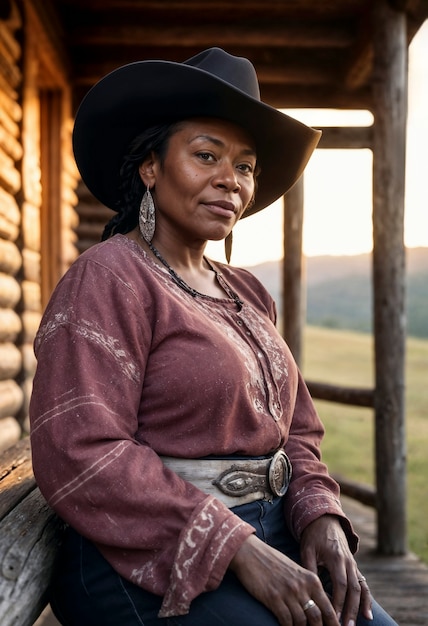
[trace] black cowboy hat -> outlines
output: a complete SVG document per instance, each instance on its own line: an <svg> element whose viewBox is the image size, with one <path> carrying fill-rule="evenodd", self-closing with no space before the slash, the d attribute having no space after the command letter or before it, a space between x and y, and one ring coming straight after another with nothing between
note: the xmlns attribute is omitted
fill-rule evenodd
<svg viewBox="0 0 428 626"><path fill-rule="evenodd" d="M73 136L73 145L76 162L83 180L89 189L99 201L114 210L119 210L119 172L123 158L132 140L146 128L159 123L195 117L215 117L233 122L244 128L255 141L258 163L261 169L255 203L243 216L251 215L271 204L288 190L299 178L319 140L321 133L284 114L260 101L259 87L255 69L248 59L233 56L218 48L210 48L182 63L157 60L135 62L116 69L95 84L84 98L76 114Z"/></svg>

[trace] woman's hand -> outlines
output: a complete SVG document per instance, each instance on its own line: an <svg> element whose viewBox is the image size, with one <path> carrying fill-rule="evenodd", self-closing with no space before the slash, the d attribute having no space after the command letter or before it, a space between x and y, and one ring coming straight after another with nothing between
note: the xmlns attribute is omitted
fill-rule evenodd
<svg viewBox="0 0 428 626"><path fill-rule="evenodd" d="M359 571L353 555L350 551L346 537L338 519L334 516L328 515L323 515L308 526L303 533L301 541L301 556L303 565L312 572L317 573L320 567L326 569L330 576L332 584L332 603L335 611L340 619L342 624L346 626L354 626L360 607L364 617L369 620L373 619L371 611L371 594L364 577Z"/></svg>
<svg viewBox="0 0 428 626"><path fill-rule="evenodd" d="M317 574L302 567L278 551L258 539L255 535L251 535L243 544L231 562L230 568L237 576L245 588L257 599L273 612L281 626L303 626L307 624L314 626L339 626L339 621L331 602L324 590ZM304 609L309 600L313 600L315 604Z"/></svg>

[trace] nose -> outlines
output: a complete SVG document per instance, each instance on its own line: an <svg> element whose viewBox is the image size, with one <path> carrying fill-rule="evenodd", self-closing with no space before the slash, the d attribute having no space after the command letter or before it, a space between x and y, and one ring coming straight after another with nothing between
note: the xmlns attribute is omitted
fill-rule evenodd
<svg viewBox="0 0 428 626"><path fill-rule="evenodd" d="M227 160L225 160L220 163L213 182L216 187L222 189L229 191L235 192L239 192L241 188L238 178L236 169L233 163Z"/></svg>

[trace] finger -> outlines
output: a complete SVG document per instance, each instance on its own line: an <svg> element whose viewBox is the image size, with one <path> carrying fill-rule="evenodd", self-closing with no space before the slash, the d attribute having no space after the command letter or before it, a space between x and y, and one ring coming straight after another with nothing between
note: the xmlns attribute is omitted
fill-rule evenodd
<svg viewBox="0 0 428 626"><path fill-rule="evenodd" d="M342 615L343 624L355 623L359 612L362 594L361 584L359 579L363 577L356 572L350 575L348 581L346 598Z"/></svg>
<svg viewBox="0 0 428 626"><path fill-rule="evenodd" d="M370 590L367 582L365 577L359 574L358 579L361 589L360 610L362 614L366 619L371 620L373 619L372 606L372 598Z"/></svg>
<svg viewBox="0 0 428 626"><path fill-rule="evenodd" d="M349 591L349 586L348 573L343 564L338 564L334 570L330 572L332 591L332 604L337 615L342 615ZM359 592L359 586L354 574L354 584L357 585ZM359 602L359 595L358 597L358 604Z"/></svg>
<svg viewBox="0 0 428 626"><path fill-rule="evenodd" d="M317 558L315 550L311 549L302 550L301 557L302 566L316 574L317 574L318 568Z"/></svg>
<svg viewBox="0 0 428 626"><path fill-rule="evenodd" d="M294 621L291 613L287 605L283 602L277 604L277 606L268 606L277 619L280 625L281 626L293 626Z"/></svg>
<svg viewBox="0 0 428 626"><path fill-rule="evenodd" d="M322 626L323 622L322 616L322 612L316 602L311 598L302 604L304 605L299 605L299 613L300 621L298 621L293 614L296 624L304 623L304 619L312 626ZM301 614L303 611L303 617Z"/></svg>
<svg viewBox="0 0 428 626"><path fill-rule="evenodd" d="M312 598L316 605L320 613L321 622L320 623L326 626L338 626L339 624L338 618L335 610L329 598L322 589L320 592L315 591L312 595ZM307 618L311 617L315 618L313 608L306 610L306 615L309 625L313 623ZM318 622L314 622L314 624L318 624Z"/></svg>

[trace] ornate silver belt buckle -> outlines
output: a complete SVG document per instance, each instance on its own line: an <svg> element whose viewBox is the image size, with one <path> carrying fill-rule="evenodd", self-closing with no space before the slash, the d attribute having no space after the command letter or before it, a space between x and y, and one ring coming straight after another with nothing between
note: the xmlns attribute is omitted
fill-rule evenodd
<svg viewBox="0 0 428 626"><path fill-rule="evenodd" d="M281 497L286 493L291 479L292 471L291 461L283 450L279 450L274 455L270 464L268 472L268 478L270 489L275 496Z"/></svg>

